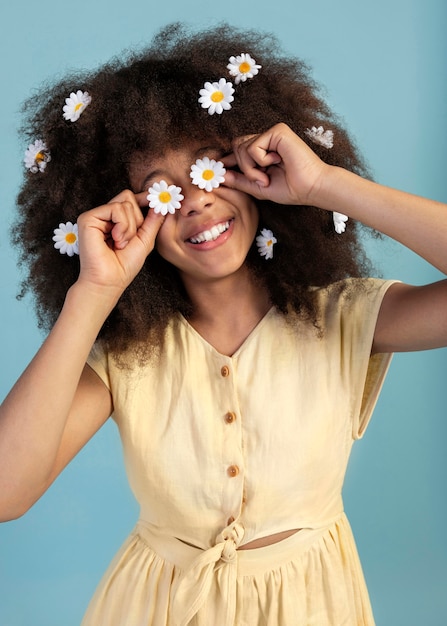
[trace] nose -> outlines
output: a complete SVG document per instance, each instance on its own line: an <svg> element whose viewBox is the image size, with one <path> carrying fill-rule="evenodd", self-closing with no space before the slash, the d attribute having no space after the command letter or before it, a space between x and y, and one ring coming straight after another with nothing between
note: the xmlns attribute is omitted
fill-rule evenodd
<svg viewBox="0 0 447 626"><path fill-rule="evenodd" d="M208 192L191 183L186 186L183 186L183 191L184 199L181 203L181 206L179 210L182 215L186 217L190 215L194 215L200 213L204 210L209 208L215 203L215 196L213 192Z"/></svg>

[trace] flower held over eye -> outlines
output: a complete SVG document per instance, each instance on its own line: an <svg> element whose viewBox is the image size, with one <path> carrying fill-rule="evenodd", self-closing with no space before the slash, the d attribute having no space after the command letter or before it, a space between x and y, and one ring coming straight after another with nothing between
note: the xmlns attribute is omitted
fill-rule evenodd
<svg viewBox="0 0 447 626"><path fill-rule="evenodd" d="M72 92L68 98L66 98L65 103L66 103L63 108L63 115L64 119L73 122L77 121L84 110L91 102L91 98L88 92L84 92L79 89L76 93Z"/></svg>
<svg viewBox="0 0 447 626"><path fill-rule="evenodd" d="M324 130L323 126L317 127L313 126L312 128L305 131L306 135L316 144L318 144L328 149L333 147L333 130Z"/></svg>
<svg viewBox="0 0 447 626"><path fill-rule="evenodd" d="M204 88L200 89L200 93L199 102L203 108L207 108L210 115L215 113L222 114L223 110L227 110L231 109L231 103L234 99L233 95L234 89L231 82L227 82L225 78L221 78L218 82L205 82Z"/></svg>
<svg viewBox="0 0 447 626"><path fill-rule="evenodd" d="M149 189L149 193L147 199L151 208L153 208L155 213L160 213L166 216L168 212L174 214L176 209L181 208L181 201L185 197L181 194L182 188L174 185L168 185L164 179L159 182L155 182Z"/></svg>
<svg viewBox="0 0 447 626"><path fill-rule="evenodd" d="M38 139L32 144L30 144L25 153L24 160L25 166L33 173L42 172L45 170L47 162L51 161L51 156L44 141Z"/></svg>
<svg viewBox="0 0 447 626"><path fill-rule="evenodd" d="M341 213L335 212L333 212L333 219L335 231L339 234L342 234L346 229L346 223L348 220L348 216L345 215Z"/></svg>
<svg viewBox="0 0 447 626"><path fill-rule="evenodd" d="M229 58L229 64L227 65L230 75L235 77L235 83L236 85L258 74L259 70L262 66L257 64L253 58L247 53L243 53L235 57L234 55Z"/></svg>
<svg viewBox="0 0 447 626"><path fill-rule="evenodd" d="M78 232L78 228L77 224L73 224L70 222L64 223L60 223L58 228L55 229L53 239L55 248L58 249L61 254L66 254L71 257L75 254L79 254Z"/></svg>
<svg viewBox="0 0 447 626"><path fill-rule="evenodd" d="M191 167L190 175L193 184L206 191L211 192L213 188L217 188L224 181L224 177L226 170L222 162L206 157L202 159L197 159L195 163Z"/></svg>
<svg viewBox="0 0 447 626"><path fill-rule="evenodd" d="M272 231L267 229L261 229L261 235L256 237L256 242L258 249L260 255L265 257L266 260L273 258L273 247L277 240L273 235Z"/></svg>

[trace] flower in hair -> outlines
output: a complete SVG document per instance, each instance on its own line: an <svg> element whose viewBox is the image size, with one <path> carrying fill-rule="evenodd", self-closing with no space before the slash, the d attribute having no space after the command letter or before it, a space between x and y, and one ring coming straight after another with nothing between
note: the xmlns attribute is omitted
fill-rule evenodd
<svg viewBox="0 0 447 626"><path fill-rule="evenodd" d="M317 127L313 126L312 128L305 131L306 135L316 144L318 144L328 149L333 147L333 130L326 130L321 126Z"/></svg>
<svg viewBox="0 0 447 626"><path fill-rule="evenodd" d="M58 249L61 254L66 254L71 257L75 254L79 254L78 231L78 227L76 223L73 225L71 221L66 223L60 223L58 228L55 229L53 239L55 248Z"/></svg>
<svg viewBox="0 0 447 626"><path fill-rule="evenodd" d="M272 231L268 229L262 229L260 235L256 237L256 244L258 248L259 254L267 259L273 258L273 247L277 240L273 235Z"/></svg>
<svg viewBox="0 0 447 626"><path fill-rule="evenodd" d="M333 219L335 231L339 234L342 234L346 229L346 223L348 220L348 216L338 212L333 212Z"/></svg>
<svg viewBox="0 0 447 626"><path fill-rule="evenodd" d="M211 192L213 188L217 188L224 181L224 177L226 170L222 162L206 157L202 159L197 159L195 163L191 167L190 175L193 184L206 191Z"/></svg>
<svg viewBox="0 0 447 626"><path fill-rule="evenodd" d="M174 185L168 185L164 179L159 182L155 182L149 189L149 193L147 199L149 202L149 207L153 208L155 213L160 213L166 216L168 212L174 214L176 209L181 208L181 202L185 197L181 194L182 188Z"/></svg>
<svg viewBox="0 0 447 626"><path fill-rule="evenodd" d="M51 160L51 156L44 141L38 139L34 141L34 143L29 145L25 153L24 160L25 166L33 173L42 172L45 170L47 163Z"/></svg>
<svg viewBox="0 0 447 626"><path fill-rule="evenodd" d="M198 100L202 107L208 109L208 114L213 115L214 113L221 114L225 110L231 109L231 103L234 99L233 95L234 89L231 82L227 82L225 78L221 78L218 82L205 82L204 86L205 87L199 90L200 96Z"/></svg>
<svg viewBox="0 0 447 626"><path fill-rule="evenodd" d="M63 108L63 116L65 120L73 122L77 121L84 110L91 102L91 97L88 92L84 92L79 89L76 93L72 92L69 97L65 99L65 104Z"/></svg>
<svg viewBox="0 0 447 626"><path fill-rule="evenodd" d="M242 53L241 55L235 56L231 56L229 59L229 63L227 67L231 76L235 77L235 83L236 85L249 79L258 74L259 70L262 66L257 64L253 58L247 53Z"/></svg>

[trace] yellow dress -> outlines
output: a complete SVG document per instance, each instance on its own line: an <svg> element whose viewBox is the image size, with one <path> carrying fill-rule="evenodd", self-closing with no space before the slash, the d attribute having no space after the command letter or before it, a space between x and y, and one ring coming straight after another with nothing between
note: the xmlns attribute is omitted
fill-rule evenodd
<svg viewBox="0 0 447 626"><path fill-rule="evenodd" d="M106 572L88 608L81 626L372 626L374 621L355 545L343 508L341 492L352 443L363 435L378 396L391 356L370 354L375 325L382 298L392 282L373 279L349 279L349 289L340 292L337 285L317 291L322 337L309 324L292 324L272 307L232 357L222 355L203 339L181 315L168 326L164 348L160 358L143 367L123 370L96 347L88 361L113 393L114 417L120 430L129 482L141 508L139 521ZM290 529L303 529L285 540L264 548L241 550L237 548L256 539Z"/></svg>

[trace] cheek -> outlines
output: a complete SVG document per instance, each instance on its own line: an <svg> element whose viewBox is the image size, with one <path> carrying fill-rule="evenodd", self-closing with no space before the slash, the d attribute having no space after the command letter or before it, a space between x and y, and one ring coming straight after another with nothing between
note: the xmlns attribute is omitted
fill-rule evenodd
<svg viewBox="0 0 447 626"><path fill-rule="evenodd" d="M155 248L160 255L162 257L166 260L171 262L171 260L174 254L173 236L174 234L168 217L160 229L157 235L155 242Z"/></svg>
<svg viewBox="0 0 447 626"><path fill-rule="evenodd" d="M249 211L250 219L250 229L252 237L253 240L257 232L259 223L259 212L255 204L251 206Z"/></svg>

